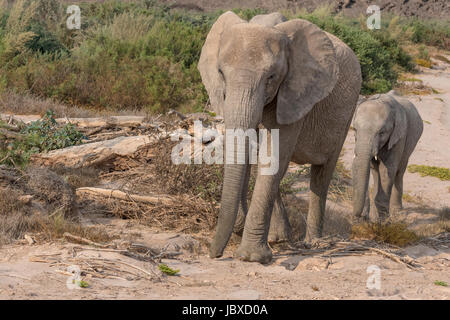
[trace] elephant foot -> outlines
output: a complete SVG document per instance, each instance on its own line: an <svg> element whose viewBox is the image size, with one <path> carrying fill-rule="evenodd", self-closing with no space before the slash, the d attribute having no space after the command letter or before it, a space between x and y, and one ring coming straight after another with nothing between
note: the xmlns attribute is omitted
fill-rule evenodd
<svg viewBox="0 0 450 320"><path fill-rule="evenodd" d="M273 225L271 224L268 236L268 242L270 243L274 243L289 242L291 239L291 233L290 226L286 226L285 224Z"/></svg>
<svg viewBox="0 0 450 320"><path fill-rule="evenodd" d="M217 240L215 238L211 243L209 249L209 254L210 258L219 258L223 256L224 246L219 245Z"/></svg>
<svg viewBox="0 0 450 320"><path fill-rule="evenodd" d="M400 212L403 208L402 205L395 205L395 204L391 206L390 211L392 213L396 213Z"/></svg>
<svg viewBox="0 0 450 320"><path fill-rule="evenodd" d="M259 262L263 264L269 263L272 259L272 252L267 244L259 244L255 245L241 244L234 254L235 258L245 261L252 262Z"/></svg>
<svg viewBox="0 0 450 320"><path fill-rule="evenodd" d="M318 232L308 232L307 230L306 235L304 241L303 241L305 245L312 247L313 246L320 241L321 237L321 234Z"/></svg>

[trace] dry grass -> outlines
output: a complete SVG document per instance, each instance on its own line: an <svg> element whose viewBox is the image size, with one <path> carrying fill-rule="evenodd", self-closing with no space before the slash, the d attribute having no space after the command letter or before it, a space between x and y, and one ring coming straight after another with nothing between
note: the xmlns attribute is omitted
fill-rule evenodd
<svg viewBox="0 0 450 320"><path fill-rule="evenodd" d="M416 64L426 68L431 68L432 66L432 62L428 60L419 58L416 58L415 61Z"/></svg>
<svg viewBox="0 0 450 320"><path fill-rule="evenodd" d="M39 228L39 218L36 216L26 212L25 204L18 200L20 193L12 189L0 189L0 244L10 243L12 240L21 238L27 232L37 231Z"/></svg>
<svg viewBox="0 0 450 320"><path fill-rule="evenodd" d="M52 212L52 214L60 213L64 217L75 217L77 214L77 210L75 202L76 199L73 191L64 179L49 169L43 168L31 168L26 171L27 185L27 189L37 198L44 202L46 208Z"/></svg>
<svg viewBox="0 0 450 320"><path fill-rule="evenodd" d="M92 117L99 116L124 115L145 115L145 113L131 110L122 111L102 109L103 110L96 110L92 108L84 108L74 105L68 105L61 103L49 98L42 98L34 96L30 94L18 94L11 91L0 92L0 113L9 113L19 115L26 115L30 114L43 116L48 110L54 111L56 117Z"/></svg>
<svg viewBox="0 0 450 320"><path fill-rule="evenodd" d="M422 82L413 82L403 81L405 82L400 82L396 87L396 89L400 94L405 96L408 95L429 95L435 93L439 93L433 88L422 84Z"/></svg>
<svg viewBox="0 0 450 320"><path fill-rule="evenodd" d="M109 242L112 238L100 227L84 227L78 221L77 209L74 192L62 177L47 169L32 168L22 172L12 169L2 168L0 174L0 244L11 243L21 238L28 233L35 233L34 238L39 241L47 241L61 238L65 232L80 236L98 242ZM32 196L31 200L26 198L27 194Z"/></svg>
<svg viewBox="0 0 450 320"><path fill-rule="evenodd" d="M366 222L366 223L357 224L352 226L352 239L360 239L373 240L379 242L398 246L403 247L411 244L417 242L420 238L416 233L408 229L407 224L402 222L371 223Z"/></svg>
<svg viewBox="0 0 450 320"><path fill-rule="evenodd" d="M419 173L422 177L426 176L430 176L439 178L441 180L445 181L450 180L450 169L446 168L438 167L434 166L418 165L414 165L414 164L408 166L408 171L411 173Z"/></svg>
<svg viewBox="0 0 450 320"><path fill-rule="evenodd" d="M158 185L158 189L163 193L175 195L189 194L194 196L198 196L208 201L215 202L220 201L223 178L223 166L219 165L209 165L203 164L199 165L191 164L186 164L174 165L171 159L171 154L173 147L179 142L167 141L160 141L154 148L155 153L152 159L152 164L154 167L154 180Z"/></svg>
<svg viewBox="0 0 450 320"><path fill-rule="evenodd" d="M351 202L352 200L352 191L351 178L351 174L350 170L346 169L342 161L338 159L333 177L330 183L328 195L328 198L334 201L338 201Z"/></svg>
<svg viewBox="0 0 450 320"><path fill-rule="evenodd" d="M435 54L434 58L441 61L446 63L449 64L450 64L450 60L446 57L442 55L438 55L440 54L436 55Z"/></svg>
<svg viewBox="0 0 450 320"><path fill-rule="evenodd" d="M99 227L85 227L73 219L64 217L61 213L51 215L51 212L38 212L31 206L19 200L21 193L13 189L0 189L0 244L8 244L23 238L25 234L34 233L35 240L40 241L49 241L62 238L64 233L66 232L98 242L108 242L113 238L105 231Z"/></svg>
<svg viewBox="0 0 450 320"><path fill-rule="evenodd" d="M7 92L0 94L0 112L5 113L10 113L18 115L25 114L31 114L44 115L49 110L53 110L57 117L90 117L94 115L94 112L82 109L75 106L69 106L59 103L48 98L44 99L27 94L17 94L8 90Z"/></svg>
<svg viewBox="0 0 450 320"><path fill-rule="evenodd" d="M99 176L100 172L98 169L92 168L74 168L60 167L56 167L52 170L63 178L73 190L82 187L90 187L97 186L100 182Z"/></svg>
<svg viewBox="0 0 450 320"><path fill-rule="evenodd" d="M420 83L424 82L420 79L414 77L414 75L407 73L403 73L399 75L398 80L398 81L403 82L416 82Z"/></svg>
<svg viewBox="0 0 450 320"><path fill-rule="evenodd" d="M147 163L148 157L138 165L123 171L99 174L104 182L108 179L124 192L128 193L146 195L152 194L163 195L169 195L174 200L169 204L157 203L153 204L96 197L85 197L81 205L85 211L102 212L126 219L135 219L143 224L165 230L180 232L195 233L204 232L208 233L212 231L216 222L221 194L222 176L223 167L214 165L174 165L171 160L172 147L176 143L169 140L162 140L151 146L151 150L143 151L151 154L151 161Z"/></svg>
<svg viewBox="0 0 450 320"><path fill-rule="evenodd" d="M407 202L412 203L419 205L424 205L424 200L422 198L415 196L414 196L410 194L405 192L402 196L402 199Z"/></svg>

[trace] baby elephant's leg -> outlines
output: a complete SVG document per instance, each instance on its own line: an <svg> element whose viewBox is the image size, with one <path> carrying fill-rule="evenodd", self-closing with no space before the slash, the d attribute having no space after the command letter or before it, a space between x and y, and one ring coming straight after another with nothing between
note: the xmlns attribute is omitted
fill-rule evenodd
<svg viewBox="0 0 450 320"><path fill-rule="evenodd" d="M278 195L274 203L270 225L268 240L269 243L273 243L287 241L291 240L291 227L288 219L287 212L283 203L281 197L280 193L278 191Z"/></svg>

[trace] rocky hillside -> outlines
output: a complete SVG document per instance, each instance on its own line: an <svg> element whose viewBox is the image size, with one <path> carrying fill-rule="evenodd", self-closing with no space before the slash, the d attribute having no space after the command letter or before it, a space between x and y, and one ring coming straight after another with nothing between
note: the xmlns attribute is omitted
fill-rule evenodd
<svg viewBox="0 0 450 320"><path fill-rule="evenodd" d="M405 16L415 16L421 18L450 19L450 2L447 0L380 0L376 1L370 0L275 0L247 0L245 1L237 0L161 0L173 7L202 11L210 11L218 9L247 8L257 8L266 9L270 11L284 9L300 9L305 8L309 11L321 6L328 4L332 6L336 12L342 12L346 15L353 16L358 16L365 13L368 6L372 4L376 4L380 6L382 12L387 12Z"/></svg>

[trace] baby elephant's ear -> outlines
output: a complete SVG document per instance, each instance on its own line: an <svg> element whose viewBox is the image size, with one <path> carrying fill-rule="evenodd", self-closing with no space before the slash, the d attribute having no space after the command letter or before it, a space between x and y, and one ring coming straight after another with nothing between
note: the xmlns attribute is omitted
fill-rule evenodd
<svg viewBox="0 0 450 320"><path fill-rule="evenodd" d="M407 132L407 119L406 112L401 105L401 104L396 101L395 100L392 106L394 115L394 127L388 143L388 148L389 150L401 139L406 136Z"/></svg>
<svg viewBox="0 0 450 320"><path fill-rule="evenodd" d="M247 23L231 11L228 11L220 16L213 25L207 37L202 49L198 65L198 69L202 78L203 83L208 93L213 110L219 115L223 115L224 90L224 84L218 69L218 57L221 39L223 31L227 29L231 26L238 23Z"/></svg>
<svg viewBox="0 0 450 320"><path fill-rule="evenodd" d="M331 40L324 31L315 25L305 20L299 19L296 19L276 25L275 28L285 33L290 40L288 56L288 73L279 88L277 102L277 122L280 124L289 124L299 120L309 112L315 104L329 95L333 89L337 81L339 70L334 46Z"/></svg>

